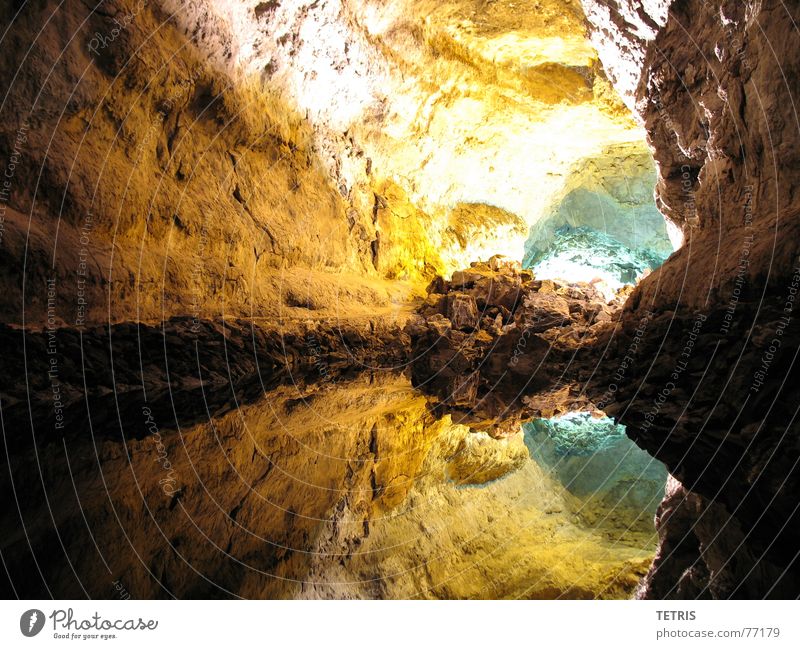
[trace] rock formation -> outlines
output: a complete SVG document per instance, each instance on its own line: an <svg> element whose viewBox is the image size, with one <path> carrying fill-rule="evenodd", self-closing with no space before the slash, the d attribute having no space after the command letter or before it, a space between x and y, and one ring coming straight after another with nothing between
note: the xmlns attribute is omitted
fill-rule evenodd
<svg viewBox="0 0 800 649"><path fill-rule="evenodd" d="M798 45L795 10L780 2L664 1L641 5L626 0L582 1L606 73L645 126L659 173L655 196L660 210L683 231L685 244L657 271L642 281L626 304L621 334L609 354L624 370L597 389L614 387L605 409L625 423L634 440L662 460L693 494L675 488L669 493L659 523L664 544L644 596L680 595L682 573L695 584L682 594L713 596L797 596L797 509L789 495L797 489L799 448L795 414L798 332L794 301L800 278L798 267L796 147L798 123L793 111ZM679 525L697 530L683 540ZM626 361L625 349L632 349L632 362ZM672 584L665 589L659 573ZM681 548L672 553L676 538Z"/></svg>
<svg viewBox="0 0 800 649"><path fill-rule="evenodd" d="M34 598L47 596L110 598L119 583L136 598L190 597L454 597L612 598L628 595L647 570L652 554L648 535L626 536L624 521L611 521L600 535L575 517L588 509L531 460L520 435L500 441L431 415L425 398L400 375L368 374L353 378L332 372L272 388L252 401L203 405L209 411L198 418L195 400L177 400L169 409L135 399L121 424L114 410L93 409L94 436L69 439L67 463L62 444L40 444L37 457L49 470L39 476L33 449L26 448L12 479L3 475L3 523L8 529L20 506L26 530L3 537L3 553L16 558L8 573L18 596ZM51 542L60 543L58 552L37 552ZM52 520L45 512L55 498L59 504Z"/></svg>
<svg viewBox="0 0 800 649"><path fill-rule="evenodd" d="M4 66L16 73L4 81L2 156L15 164L4 202L3 269L12 269L30 259L24 285L16 273L4 270L4 319L32 325L46 320L48 278L58 285L57 319L67 324L143 319L151 322L190 311L196 317L256 315L273 318L304 305L327 317L326 307L344 300L348 309L384 307L414 295L414 285L500 251L521 252L528 226L539 219L571 173L570 166L616 143L641 145L644 137L609 89L584 34L580 9L575 1L521 13L504 0L476 10L462 1L433 7L421 0L385 4L324 0L315 3L197 2L106 0L95 10L80 2L57 8L58 20L46 21L53 9L48 2L29 3L17 16L7 7L2 21L13 24L2 50ZM568 144L554 141L567 121L576 132Z"/></svg>
<svg viewBox="0 0 800 649"><path fill-rule="evenodd" d="M573 410L592 409L591 403L567 380L576 348L591 348L603 334L613 330L612 319L620 311L626 290L608 302L593 284L567 284L551 280L536 280L530 271L519 270L519 263L494 257L486 263L475 262L470 268L453 273L451 281L438 278L430 285L430 291L416 316L410 318L406 327L412 346L412 378L415 385L440 399L442 409L453 414L460 423L476 422L500 431L513 430L520 420L532 417L548 417ZM533 395L537 398L522 404L522 397Z"/></svg>

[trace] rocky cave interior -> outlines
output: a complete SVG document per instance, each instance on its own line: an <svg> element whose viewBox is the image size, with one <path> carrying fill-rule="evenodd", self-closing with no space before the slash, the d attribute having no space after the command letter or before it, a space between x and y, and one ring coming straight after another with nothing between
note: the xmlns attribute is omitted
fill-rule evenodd
<svg viewBox="0 0 800 649"><path fill-rule="evenodd" d="M793 300L800 282L798 84L800 11L776 0L113 0L62 3L33 0L3 4L0 220L2 487L2 592L18 597L478 598L796 598L800 593L798 329Z"/></svg>

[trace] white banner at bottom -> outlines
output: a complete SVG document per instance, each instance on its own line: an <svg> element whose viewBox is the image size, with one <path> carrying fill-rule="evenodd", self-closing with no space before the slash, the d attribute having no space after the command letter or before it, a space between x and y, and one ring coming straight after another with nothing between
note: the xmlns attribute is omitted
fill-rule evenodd
<svg viewBox="0 0 800 649"><path fill-rule="evenodd" d="M0 603L0 647L88 646L98 643L116 647L185 647L193 643L205 648L222 642L227 647L259 646L264 647L433 647L548 647L576 647L580 643L595 647L799 647L800 605L797 601L653 602L586 601L434 602L408 601L126 601L4 601Z"/></svg>

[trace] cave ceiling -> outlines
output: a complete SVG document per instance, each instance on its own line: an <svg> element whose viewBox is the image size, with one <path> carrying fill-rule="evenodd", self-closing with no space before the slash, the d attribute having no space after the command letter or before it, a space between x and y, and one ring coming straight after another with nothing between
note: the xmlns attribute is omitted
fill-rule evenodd
<svg viewBox="0 0 800 649"><path fill-rule="evenodd" d="M577 2L432 2L428 0L397 0L389 2L358 2L335 0L311 3L226 2L206 0L177 15L187 34L200 34L201 45L215 53L219 66L240 79L258 79L283 96L298 114L309 117L315 144L342 194L360 209L367 210L376 186L387 181L396 184L414 205L432 216L427 235L439 242L452 210L460 204L485 204L508 211L509 228L487 244L491 252L502 252L520 258L527 227L541 219L584 171L584 161L603 157L611 146L628 145L632 156L647 152L643 133L606 80L587 35L581 8ZM464 265L475 251L454 251L443 260L449 271Z"/></svg>

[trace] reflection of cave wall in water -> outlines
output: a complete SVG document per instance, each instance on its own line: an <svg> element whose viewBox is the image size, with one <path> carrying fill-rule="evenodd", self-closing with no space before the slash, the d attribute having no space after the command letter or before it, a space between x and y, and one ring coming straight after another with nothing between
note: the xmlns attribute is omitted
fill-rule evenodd
<svg viewBox="0 0 800 649"><path fill-rule="evenodd" d="M673 249L664 219L655 204L653 194L656 178L652 157L641 144L608 147L600 156L583 160L574 167L562 191L547 214L532 226L525 247L523 264L541 277L588 281L594 273L616 288L622 284L632 284L644 273L655 269L671 254Z"/></svg>
<svg viewBox="0 0 800 649"><path fill-rule="evenodd" d="M664 489L668 474L663 464L638 447L626 436L624 427L605 417L598 418L586 413L570 413L560 417L548 419L538 419L524 425L526 443L533 458L547 469L573 494L601 509L606 517L626 519L630 525L650 535L651 542L655 541L653 522L657 507L664 496ZM602 525L606 521L601 518L598 522ZM594 509L589 505L587 513Z"/></svg>
<svg viewBox="0 0 800 649"><path fill-rule="evenodd" d="M61 440L41 440L36 457L30 449L15 451L10 458L13 474L0 469L0 521L4 529L18 531L0 536L0 548L20 597L110 597L116 579L135 597L364 597L379 598L576 597L629 597L652 561L652 549L619 523L613 536L598 536L592 526L575 517L585 501L569 493L530 459L520 432L500 440L431 414L426 398L411 387L407 378L385 372L347 379L332 373L317 382L280 385L257 400L196 421L196 403L176 399L178 431L165 413L140 408L121 421L113 409L91 408L94 439L85 435L85 422L69 423L68 455ZM36 458L49 468L40 478ZM0 594L10 594L10 588L0 580Z"/></svg>

